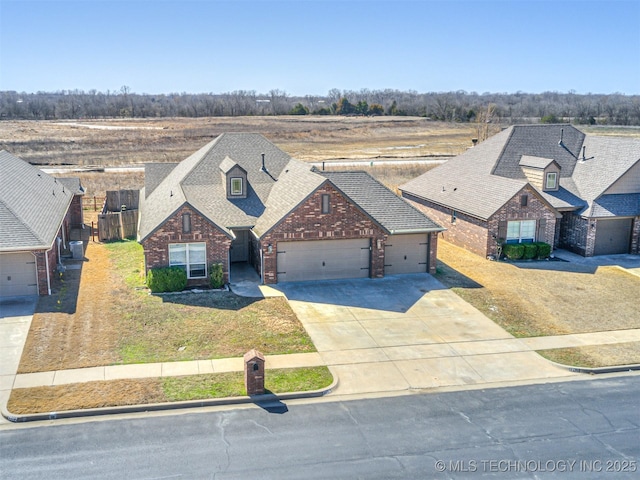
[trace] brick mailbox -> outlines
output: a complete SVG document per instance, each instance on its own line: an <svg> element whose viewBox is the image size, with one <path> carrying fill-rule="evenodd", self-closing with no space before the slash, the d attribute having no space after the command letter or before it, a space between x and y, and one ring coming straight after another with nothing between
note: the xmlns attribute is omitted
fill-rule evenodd
<svg viewBox="0 0 640 480"><path fill-rule="evenodd" d="M265 359L263 354L256 350L253 349L244 354L244 378L246 391L249 396L253 395L264 394L265 390L264 386L265 368Z"/></svg>

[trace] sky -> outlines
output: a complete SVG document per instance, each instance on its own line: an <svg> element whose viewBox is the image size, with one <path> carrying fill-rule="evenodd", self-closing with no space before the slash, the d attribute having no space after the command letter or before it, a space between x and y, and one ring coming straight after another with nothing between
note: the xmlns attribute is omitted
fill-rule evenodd
<svg viewBox="0 0 640 480"><path fill-rule="evenodd" d="M104 0L64 1L0 0L0 91L28 92L70 90L119 91L125 84L133 93L221 93L248 89L262 94L277 89L293 96L325 95L331 90L391 89L424 92L464 91L482 93L555 92L640 94L640 0L398 0L388 1L362 0L230 1L208 0Z"/></svg>

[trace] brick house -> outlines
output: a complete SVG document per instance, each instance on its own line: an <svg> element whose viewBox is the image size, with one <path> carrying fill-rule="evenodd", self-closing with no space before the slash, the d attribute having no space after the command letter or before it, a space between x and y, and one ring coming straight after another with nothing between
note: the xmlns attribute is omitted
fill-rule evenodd
<svg viewBox="0 0 640 480"><path fill-rule="evenodd" d="M0 151L0 176L2 187L0 191L0 297L51 294L51 278L61 261L60 253L69 248L70 228L83 223L82 198L84 191L78 179L69 178L57 179L5 151Z"/></svg>
<svg viewBox="0 0 640 480"><path fill-rule="evenodd" d="M233 263L249 263L260 275L263 283L362 277L378 278L389 274L419 272L435 272L437 233L444 229L364 172L321 172L302 162L293 159L259 134L224 133L179 164L146 164L145 169L145 187L141 192L139 241L144 247L146 269L175 265L186 268L189 286L207 285L210 265L222 263L226 282L231 280Z"/></svg>
<svg viewBox="0 0 640 480"><path fill-rule="evenodd" d="M527 125L510 127L457 157L400 187L403 197L447 229L444 238L482 256L495 257L498 244L505 241L509 243L544 241L556 248L563 248L585 256L626 253L640 254L640 139L588 136L571 125Z"/></svg>

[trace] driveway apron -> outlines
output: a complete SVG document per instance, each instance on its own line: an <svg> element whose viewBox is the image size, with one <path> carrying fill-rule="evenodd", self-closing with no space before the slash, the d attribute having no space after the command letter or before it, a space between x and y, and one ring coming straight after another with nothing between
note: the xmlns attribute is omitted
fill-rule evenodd
<svg viewBox="0 0 640 480"><path fill-rule="evenodd" d="M19 365L24 346L30 327L32 319L38 300L38 296L25 296L4 298L0 300L0 405L6 405L11 392ZM8 421L0 415L0 424Z"/></svg>
<svg viewBox="0 0 640 480"><path fill-rule="evenodd" d="M382 279L363 279L283 283L276 286L287 298L312 339L322 358L339 379L338 394L382 392L511 381L519 381L576 375L546 361L519 339L515 338L428 274L390 275Z"/></svg>

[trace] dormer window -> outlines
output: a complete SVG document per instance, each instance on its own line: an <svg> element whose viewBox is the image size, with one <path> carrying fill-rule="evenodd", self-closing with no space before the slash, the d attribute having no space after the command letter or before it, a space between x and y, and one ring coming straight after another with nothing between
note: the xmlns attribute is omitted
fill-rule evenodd
<svg viewBox="0 0 640 480"><path fill-rule="evenodd" d="M233 177L235 178L231 178L231 195L236 196L241 196L245 193L244 192L243 178L239 177Z"/></svg>
<svg viewBox="0 0 640 480"><path fill-rule="evenodd" d="M557 173L555 172L548 172L546 175L545 186L545 190L555 190L557 187Z"/></svg>

